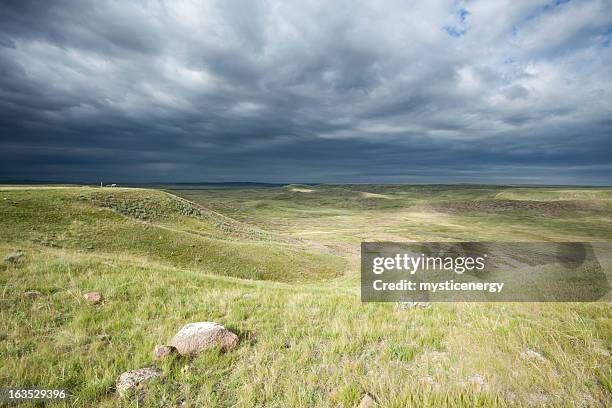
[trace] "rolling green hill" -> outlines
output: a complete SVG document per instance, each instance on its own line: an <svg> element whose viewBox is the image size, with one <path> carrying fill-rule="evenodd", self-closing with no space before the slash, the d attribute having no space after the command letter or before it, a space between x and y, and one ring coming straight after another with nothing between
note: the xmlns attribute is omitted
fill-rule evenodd
<svg viewBox="0 0 612 408"><path fill-rule="evenodd" d="M121 253L145 258L170 265L202 271L206 273L245 278L286 281L311 280L334 277L342 273L343 259L326 254L314 253L283 238L237 221L165 192L141 189L115 189L73 188L51 189L32 188L0 190L0 219L1 241L23 247L38 245L68 249L83 252Z"/></svg>

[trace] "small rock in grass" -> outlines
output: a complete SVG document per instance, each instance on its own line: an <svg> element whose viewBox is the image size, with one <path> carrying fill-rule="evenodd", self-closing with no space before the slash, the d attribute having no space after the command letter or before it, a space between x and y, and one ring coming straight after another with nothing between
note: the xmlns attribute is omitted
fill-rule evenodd
<svg viewBox="0 0 612 408"><path fill-rule="evenodd" d="M116 382L116 389L119 395L123 396L129 391L135 388L139 387L140 384L153 378L160 377L162 373L159 369L152 367L148 367L122 373L118 378Z"/></svg>
<svg viewBox="0 0 612 408"><path fill-rule="evenodd" d="M539 353L533 350L529 349L525 351L520 353L520 357L525 359L537 360L543 362L547 360Z"/></svg>
<svg viewBox="0 0 612 408"><path fill-rule="evenodd" d="M85 300L91 304L96 304L100 303L103 299L102 293L98 292L89 292L84 294L84 296Z"/></svg>
<svg viewBox="0 0 612 408"><path fill-rule="evenodd" d="M485 384L485 380L483 376L479 374L477 374L467 378L468 383L472 385L476 390L480 390L484 385Z"/></svg>
<svg viewBox="0 0 612 408"><path fill-rule="evenodd" d="M24 253L20 250L19 250L12 254L10 254L8 255L3 258L4 260L4 262L11 263L15 263L19 261L22 256L24 256Z"/></svg>
<svg viewBox="0 0 612 408"><path fill-rule="evenodd" d="M35 299L43 295L42 294L42 293L38 291L34 290L32 291L27 291L23 293L24 296L30 299Z"/></svg>
<svg viewBox="0 0 612 408"><path fill-rule="evenodd" d="M173 346L165 345L157 345L154 350L154 356L155 360L161 360L174 354L177 353L177 349Z"/></svg>
<svg viewBox="0 0 612 408"><path fill-rule="evenodd" d="M479 374L478 374L468 377L468 381L474 384L483 385L484 385L485 381L483 376Z"/></svg>
<svg viewBox="0 0 612 408"><path fill-rule="evenodd" d="M432 376L424 376L419 379L420 381L429 385L435 385L435 381Z"/></svg>
<svg viewBox="0 0 612 408"><path fill-rule="evenodd" d="M213 348L220 347L222 351L228 351L237 346L239 340L237 335L228 330L223 326L217 323L211 322L198 322L188 324L181 328L171 341L170 345L175 347L182 356L195 356L204 350Z"/></svg>
<svg viewBox="0 0 612 408"><path fill-rule="evenodd" d="M362 398L358 406L358 408L369 408L374 407L376 403L374 398L370 394L366 393Z"/></svg>

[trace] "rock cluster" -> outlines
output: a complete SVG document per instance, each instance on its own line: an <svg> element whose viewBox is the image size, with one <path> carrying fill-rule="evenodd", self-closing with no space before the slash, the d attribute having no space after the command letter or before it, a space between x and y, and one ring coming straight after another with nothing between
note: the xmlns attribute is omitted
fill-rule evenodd
<svg viewBox="0 0 612 408"><path fill-rule="evenodd" d="M155 347L153 354L155 360L161 360L177 354L190 357L195 357L202 351L213 348L218 348L224 351L228 351L237 346L239 340L238 336L218 323L210 322L198 322L185 325L178 331L171 341L169 345L159 345ZM161 376L161 370L153 367L149 367L131 371L125 372L119 376L116 382L116 387L117 393L121 396L125 395L129 390L139 387L141 383L153 378ZM181 371L184 374L189 373L190 365L185 365ZM98 292L90 292L86 296L96 293L101 296Z"/></svg>

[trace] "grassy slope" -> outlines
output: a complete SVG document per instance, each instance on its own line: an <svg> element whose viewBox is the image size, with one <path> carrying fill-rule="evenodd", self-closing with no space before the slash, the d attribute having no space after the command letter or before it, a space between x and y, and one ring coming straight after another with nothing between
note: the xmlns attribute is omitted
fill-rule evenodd
<svg viewBox="0 0 612 408"><path fill-rule="evenodd" d="M302 247L283 242L259 229L251 227L205 209L201 209L167 193L152 190L79 188L47 189L0 190L0 221L1 239L18 246L32 243L87 252L126 253L181 267L186 267L208 273L254 279L269 279L286 281L309 280L335 276L342 271L342 260L326 255L317 254Z"/></svg>
<svg viewBox="0 0 612 408"><path fill-rule="evenodd" d="M500 191L410 191L397 187L372 189L372 193L396 197L396 204L363 204L361 194L337 189L323 197L304 197L283 190L211 191L184 194L243 220L250 221L278 234L244 234L247 226L220 227L215 220L172 215L176 209L152 216L148 224L105 209L99 210L91 199L95 189L61 190L58 197L52 190L0 191L0 197L9 197L14 205L1 202L0 255L22 248L27 254L17 265L0 264L0 283L3 288L0 306L0 384L68 388L76 393L72 406L136 406L135 400L120 401L111 393L115 377L123 371L151 365L153 345L166 342L186 321L218 320L241 335L239 349L225 355L213 350L190 362L181 359L162 365L166 378L151 384L145 406L179 406L184 399L188 406L352 407L365 391L375 394L382 406L565 405L602 406L611 399L610 349L612 328L610 304L437 304L430 308L399 312L389 304L360 304L355 274L320 283L252 281L208 275L212 273L236 272L236 268L215 270L213 261L203 266L190 260L207 249L222 267L225 252L212 251L210 245L257 247L245 260L247 271L263 248L280 248L283 257L289 249L302 256L314 256L304 249L274 237L291 236L314 241L340 253L369 233L374 236L395 235L404 239L429 237L460 239L459 231L470 230L473 240L497 232L497 240L511 230L513 239L531 237L596 239L610 229L610 213L589 210L548 217L541 223L524 214L490 214L482 216L422 209L424 204L451 199L493 199ZM303 263L305 269L326 266L338 272L342 266L334 256L317 255L315 264ZM80 296L88 290L101 290L107 299L99 306L86 305ZM518 358L521 351L530 348L544 354L546 363ZM21 296L25 290L40 290L44 295L33 301ZM482 388L469 382L470 377L479 374L486 380ZM182 240L196 246L192 252L176 250ZM146 192L147 197L165 200L166 196ZM283 258L292 268L299 267L289 258ZM183 365L190 364L191 369L182 374ZM320 278L328 278L328 273L314 273Z"/></svg>

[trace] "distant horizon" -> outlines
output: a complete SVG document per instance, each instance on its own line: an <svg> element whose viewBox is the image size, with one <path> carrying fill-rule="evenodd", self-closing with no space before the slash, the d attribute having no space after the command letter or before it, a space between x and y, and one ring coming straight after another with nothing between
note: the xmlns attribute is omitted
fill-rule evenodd
<svg viewBox="0 0 612 408"><path fill-rule="evenodd" d="M140 182L130 182L113 181L106 183L102 182L104 187L109 187L114 183L116 187L147 186L182 185L189 186L207 185L266 186L274 187L294 185L320 186L327 185L386 185L425 186L429 185L440 186L489 186L512 187L563 187L586 188L592 187L603 188L612 188L612 184L552 184L520 183L496 183L474 182L432 182L428 183L408 182L299 182L295 181L291 182L271 182L249 181L206 181L192 182L170 181L162 182L158 181ZM100 186L100 182L76 181L62 181L54 180L50 181L38 180L0 180L0 185L63 185L86 186Z"/></svg>

